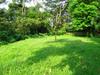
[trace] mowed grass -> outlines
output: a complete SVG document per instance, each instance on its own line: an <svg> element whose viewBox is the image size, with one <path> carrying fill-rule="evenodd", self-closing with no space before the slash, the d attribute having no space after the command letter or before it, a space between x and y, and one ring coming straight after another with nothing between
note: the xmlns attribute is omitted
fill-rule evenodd
<svg viewBox="0 0 100 75"><path fill-rule="evenodd" d="M55 42L54 40L54 36L48 36L35 38L31 38L17 42L5 45L0 46L0 75L100 75L100 38L96 38L78 37L70 35L60 35L62 36L57 36L57 40Z"/></svg>

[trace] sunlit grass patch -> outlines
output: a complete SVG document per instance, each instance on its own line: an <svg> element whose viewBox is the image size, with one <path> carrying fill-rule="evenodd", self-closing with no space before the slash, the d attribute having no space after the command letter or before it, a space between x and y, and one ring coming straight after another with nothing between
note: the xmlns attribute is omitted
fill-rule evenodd
<svg viewBox="0 0 100 75"><path fill-rule="evenodd" d="M18 42L12 43L5 45L0 46L0 75L93 75L91 74L96 75L100 74L100 54L100 39L98 38L77 37L71 35L60 35L62 36L57 36L57 40L55 42L54 37L55 36L47 36L39 38L31 38L24 40Z"/></svg>

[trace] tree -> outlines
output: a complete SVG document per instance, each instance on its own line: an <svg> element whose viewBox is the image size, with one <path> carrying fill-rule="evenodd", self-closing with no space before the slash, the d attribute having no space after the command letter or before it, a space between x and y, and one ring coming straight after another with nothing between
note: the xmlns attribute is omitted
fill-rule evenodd
<svg viewBox="0 0 100 75"><path fill-rule="evenodd" d="M9 41L11 37L14 32L12 22L8 20L8 15L7 10L3 9L1 9L0 12L0 41Z"/></svg>
<svg viewBox="0 0 100 75"><path fill-rule="evenodd" d="M93 36L95 28L95 27L97 24L98 10L98 2L94 1L96 2L91 1L91 2L88 3L90 4L85 3L86 1L85 2L81 0L72 0L74 1L70 0L69 3L69 8L68 9L71 16L72 25L73 29L77 31L80 30L86 30L88 34L89 32L90 36Z"/></svg>
<svg viewBox="0 0 100 75"><path fill-rule="evenodd" d="M0 0L0 3L3 3L7 0Z"/></svg>
<svg viewBox="0 0 100 75"><path fill-rule="evenodd" d="M16 3L21 4L22 8L22 15L25 15L25 11L26 7L25 6L25 2L30 2L32 0L13 0L13 3L16 4Z"/></svg>
<svg viewBox="0 0 100 75"><path fill-rule="evenodd" d="M59 28L62 27L62 26L64 22L64 20L63 22L64 18L62 18L65 13L64 13L66 9L66 4L67 6L66 1L67 0L61 1L57 0L59 1L53 0L55 1L47 1L51 3L52 4L48 6L52 9L51 11L52 15L51 19L52 17L53 22L53 26L52 27L55 35L55 39L56 41L56 36ZM52 6L51 7L51 5L52 5Z"/></svg>

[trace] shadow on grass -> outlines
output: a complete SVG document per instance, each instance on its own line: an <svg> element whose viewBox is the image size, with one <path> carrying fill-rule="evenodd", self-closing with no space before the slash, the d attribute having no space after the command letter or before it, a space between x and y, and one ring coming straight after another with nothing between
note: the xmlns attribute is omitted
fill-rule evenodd
<svg viewBox="0 0 100 75"><path fill-rule="evenodd" d="M17 39L19 38L15 39L15 38L11 40L5 41L0 41L0 46L7 45L17 42L25 40L31 38L35 38L33 39L40 38L44 38L45 36L45 34L34 34L36 35L31 35L23 37L24 38L21 38Z"/></svg>
<svg viewBox="0 0 100 75"><path fill-rule="evenodd" d="M88 42L84 42L80 40L73 40L73 41L65 39L63 39L59 40L50 42L47 43L50 44L49 46L40 50L34 53L36 54L28 58L25 62L27 62L28 65L31 65L35 63L39 63L40 61L44 61L50 56L60 56L64 55L67 57L63 59L62 60L60 63L53 66L51 67L54 68L58 68L62 69L68 65L70 66L70 69L73 73L73 75L99 75L100 73L100 58L99 60L100 56L100 41L94 39L90 39L96 42L98 43ZM63 44L63 46L59 46L61 47L57 46L51 44L53 43L57 44Z"/></svg>

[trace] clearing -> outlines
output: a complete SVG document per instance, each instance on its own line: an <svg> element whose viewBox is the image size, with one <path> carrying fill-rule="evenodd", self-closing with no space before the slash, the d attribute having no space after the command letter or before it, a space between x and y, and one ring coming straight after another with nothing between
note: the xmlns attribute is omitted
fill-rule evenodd
<svg viewBox="0 0 100 75"><path fill-rule="evenodd" d="M12 43L5 45L0 46L0 75L100 75L100 39L98 38L77 37L76 36L68 35L62 35L57 37L57 41L54 41L54 36L48 36L33 38L31 38L24 40L18 42Z"/></svg>

